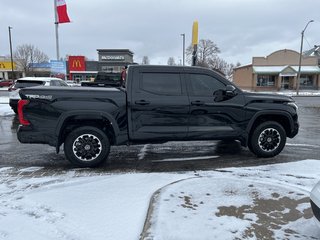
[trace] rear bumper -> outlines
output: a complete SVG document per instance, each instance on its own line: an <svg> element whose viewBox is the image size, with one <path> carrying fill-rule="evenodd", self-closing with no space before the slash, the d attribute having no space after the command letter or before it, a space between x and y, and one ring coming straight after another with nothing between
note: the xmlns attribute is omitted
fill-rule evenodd
<svg viewBox="0 0 320 240"><path fill-rule="evenodd" d="M34 130L32 127L28 126L19 125L17 133L17 137L20 143L30 143L43 144L47 144L51 146L56 146L56 138L55 138L50 135L46 133L48 133L47 131L43 131L39 132Z"/></svg>
<svg viewBox="0 0 320 240"><path fill-rule="evenodd" d="M17 109L18 103L20 99L10 99L9 102L10 107L13 109Z"/></svg>

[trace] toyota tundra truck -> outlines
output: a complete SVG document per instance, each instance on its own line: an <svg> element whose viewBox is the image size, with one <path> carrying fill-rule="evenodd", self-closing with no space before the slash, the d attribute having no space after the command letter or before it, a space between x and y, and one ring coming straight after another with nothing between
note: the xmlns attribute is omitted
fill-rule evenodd
<svg viewBox="0 0 320 240"><path fill-rule="evenodd" d="M126 87L96 88L92 87L70 88L37 87L21 89L20 93L21 99L18 104L18 111L20 123L17 134L20 143L31 143L48 144L56 148L57 154L63 143L65 157L72 163L81 167L92 167L97 166L107 160L111 145L122 145L162 143L168 141L231 140L238 140L243 147L248 147L252 153L259 157L266 158L273 157L280 153L285 146L287 137L292 138L297 135L299 127L297 111L297 106L292 98L286 96L245 92L216 72L208 69L197 67L173 66L146 66L133 65L128 68Z"/></svg>

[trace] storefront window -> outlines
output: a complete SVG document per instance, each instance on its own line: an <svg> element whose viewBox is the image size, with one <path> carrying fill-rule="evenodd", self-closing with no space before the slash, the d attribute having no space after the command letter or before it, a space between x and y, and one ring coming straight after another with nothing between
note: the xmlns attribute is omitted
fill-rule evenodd
<svg viewBox="0 0 320 240"><path fill-rule="evenodd" d="M277 76L273 75L258 75L257 78L257 86L275 86L275 80Z"/></svg>
<svg viewBox="0 0 320 240"><path fill-rule="evenodd" d="M87 75L85 76L86 80L87 81L93 81L96 75Z"/></svg>
<svg viewBox="0 0 320 240"><path fill-rule="evenodd" d="M303 86L313 86L312 75L301 75L300 80L300 85Z"/></svg>

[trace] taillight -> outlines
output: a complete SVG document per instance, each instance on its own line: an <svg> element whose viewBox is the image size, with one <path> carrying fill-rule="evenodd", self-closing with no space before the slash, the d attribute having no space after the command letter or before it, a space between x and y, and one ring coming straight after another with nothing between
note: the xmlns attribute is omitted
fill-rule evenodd
<svg viewBox="0 0 320 240"><path fill-rule="evenodd" d="M23 100L19 100L18 105L18 115L20 124L25 125L25 126L30 125L30 122L24 118L23 111L23 107L28 104L29 104L29 100L27 100L21 99Z"/></svg>

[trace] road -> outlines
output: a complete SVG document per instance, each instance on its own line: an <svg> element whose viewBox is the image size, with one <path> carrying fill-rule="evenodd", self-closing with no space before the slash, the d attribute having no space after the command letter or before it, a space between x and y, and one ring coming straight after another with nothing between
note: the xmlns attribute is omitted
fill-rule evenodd
<svg viewBox="0 0 320 240"><path fill-rule="evenodd" d="M238 142L226 143L222 141L170 142L164 144L125 146L120 146L112 147L109 158L110 162L102 166L97 170L110 172L127 171L158 172L167 171L178 171L203 170L229 167L250 166L284 162L296 161L306 159L319 159L320 135L319 121L320 117L320 97L294 97L299 106L300 133L293 139L288 139L286 146L282 153L274 158L266 159L257 158L247 149L240 146ZM30 144L20 144L16 137L16 132L18 124L18 117L11 116L0 118L0 166L22 167L41 166L48 170L70 169L74 167L65 159L62 148L59 154L56 154L54 148L46 145ZM0 96L6 95L6 92L0 91Z"/></svg>

